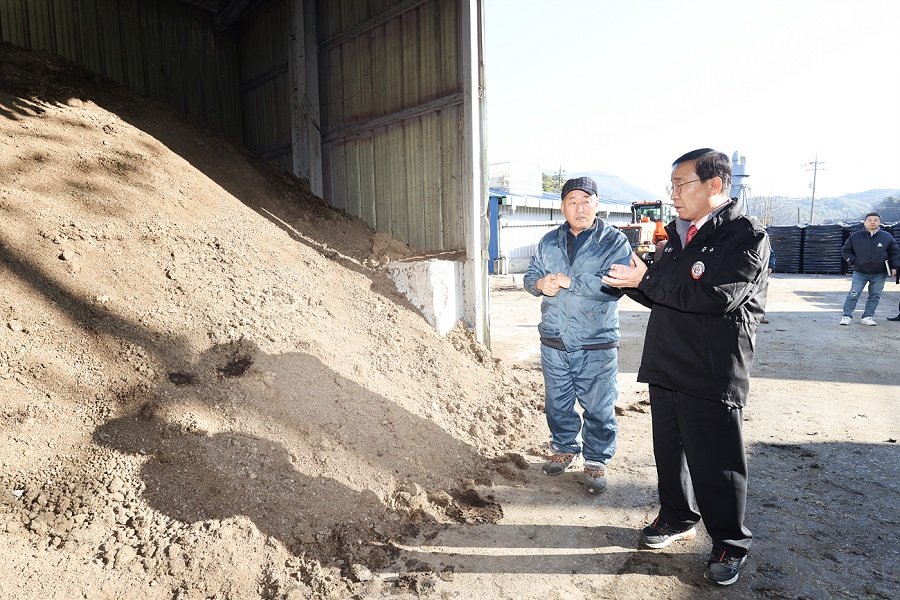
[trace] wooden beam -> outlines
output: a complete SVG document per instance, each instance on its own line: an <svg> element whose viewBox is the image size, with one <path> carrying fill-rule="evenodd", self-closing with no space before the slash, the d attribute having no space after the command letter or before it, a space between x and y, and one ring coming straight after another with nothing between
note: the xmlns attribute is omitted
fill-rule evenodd
<svg viewBox="0 0 900 600"><path fill-rule="evenodd" d="M386 115L347 125L336 129L323 136L323 144L332 144L350 138L368 133L372 130L390 125L405 120L410 119L437 112L451 106L462 104L464 100L463 92L458 92L412 107Z"/></svg>
<svg viewBox="0 0 900 600"><path fill-rule="evenodd" d="M226 29L239 19L246 9L259 3L259 0L231 0L224 5L215 19L216 29L221 30Z"/></svg>
<svg viewBox="0 0 900 600"><path fill-rule="evenodd" d="M485 143L483 58L482 53L483 17L481 9L481 0L462 0L459 27L459 57L463 81L464 102L463 107L462 163L464 174L458 200L463 206L466 247L465 294L463 302L466 323L473 328L477 340L490 348L489 297L489 288L487 276L488 247L486 225L489 217L486 202L488 193Z"/></svg>
<svg viewBox="0 0 900 600"><path fill-rule="evenodd" d="M220 2L217 0L181 0L182 3L188 4L207 11L213 13L218 13L220 9Z"/></svg>
<svg viewBox="0 0 900 600"><path fill-rule="evenodd" d="M322 153L321 146L318 75L318 48L315 37L315 0L291 0L291 42L289 58L291 85L291 123L292 169L295 176L307 179L311 191L319 197L324 197Z"/></svg>
<svg viewBox="0 0 900 600"><path fill-rule="evenodd" d="M435 1L433 0L405 0L396 4L390 8L366 21L360 23L350 29L322 42L321 49L324 51L340 45L364 33L391 21L404 13L417 8L421 5Z"/></svg>

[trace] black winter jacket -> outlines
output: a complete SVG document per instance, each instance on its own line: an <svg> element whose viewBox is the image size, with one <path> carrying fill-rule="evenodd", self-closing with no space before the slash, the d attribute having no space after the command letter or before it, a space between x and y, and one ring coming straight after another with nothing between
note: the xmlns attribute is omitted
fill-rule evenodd
<svg viewBox="0 0 900 600"><path fill-rule="evenodd" d="M651 309L638 377L638 381L739 407L746 403L758 324L765 312L770 250L768 237L764 229L741 214L736 202L732 201L706 222L684 249L673 221L666 226L669 240L660 259L654 263L637 288L625 291L629 296Z"/></svg>
<svg viewBox="0 0 900 600"><path fill-rule="evenodd" d="M867 230L863 229L850 235L842 248L842 255L857 272L868 274L888 273L884 262L889 262L891 268L900 268L900 257L898 257L898 246L893 236L883 229L877 230L874 234L870 234Z"/></svg>

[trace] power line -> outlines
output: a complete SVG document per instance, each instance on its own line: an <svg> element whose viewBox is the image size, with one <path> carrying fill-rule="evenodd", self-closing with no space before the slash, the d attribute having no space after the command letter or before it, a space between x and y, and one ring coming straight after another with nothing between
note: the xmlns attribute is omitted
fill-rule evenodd
<svg viewBox="0 0 900 600"><path fill-rule="evenodd" d="M807 171L813 170L812 190L810 212L809 223L813 225L813 220L815 197L816 176L818 170L820 170L819 166L825 163L817 160L817 152L814 161L801 165L807 167L812 166L812 169L806 168ZM798 221L799 223L799 216Z"/></svg>

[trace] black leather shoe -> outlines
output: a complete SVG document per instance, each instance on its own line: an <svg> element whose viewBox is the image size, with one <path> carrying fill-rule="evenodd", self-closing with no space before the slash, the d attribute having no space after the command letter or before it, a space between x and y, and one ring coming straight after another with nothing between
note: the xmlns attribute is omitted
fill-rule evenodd
<svg viewBox="0 0 900 600"><path fill-rule="evenodd" d="M900 314L896 315L898 316L888 318L885 320L892 321L900 321Z"/></svg>

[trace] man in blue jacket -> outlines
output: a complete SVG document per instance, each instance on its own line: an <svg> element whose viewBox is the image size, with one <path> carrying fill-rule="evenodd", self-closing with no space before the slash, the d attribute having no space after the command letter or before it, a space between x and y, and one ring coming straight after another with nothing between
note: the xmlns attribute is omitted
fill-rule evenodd
<svg viewBox="0 0 900 600"><path fill-rule="evenodd" d="M542 296L542 319L540 324L541 358L545 387L545 413L550 431L552 456L542 469L546 475L558 475L564 472L580 453L584 460L584 483L589 494L599 494L607 488L606 469L616 449L617 423L613 406L618 396L617 377L617 349L619 341L617 302L623 292L605 286L601 280L613 264L629 264L631 248L624 234L597 217L598 203L596 182L586 176L567 180L562 189L562 210L566 222L541 239L524 278L524 288L535 296ZM581 418L575 410L576 399L584 411Z"/></svg>
<svg viewBox="0 0 900 600"><path fill-rule="evenodd" d="M888 275L896 277L900 261L897 243L891 234L880 228L881 222L880 215L874 211L866 215L864 222L864 229L851 234L842 248L842 256L854 269L852 277L851 288L845 300L840 325L849 325L860 296L864 288L868 285L868 295L861 321L862 325L875 326L874 315Z"/></svg>

